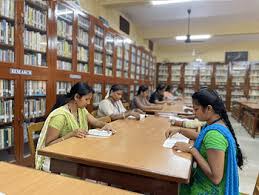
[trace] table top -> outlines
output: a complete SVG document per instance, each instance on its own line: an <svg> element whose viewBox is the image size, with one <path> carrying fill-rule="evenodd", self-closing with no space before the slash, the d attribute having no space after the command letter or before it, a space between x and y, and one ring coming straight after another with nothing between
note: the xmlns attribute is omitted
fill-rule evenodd
<svg viewBox="0 0 259 195"><path fill-rule="evenodd" d="M165 139L165 132L170 126L168 119L154 116L150 116L140 121L127 119L125 120L118 120L110 123L115 129L117 133L111 137L105 138L88 137L83 139L75 138L71 138L56 144L46 147L39 151L39 154L62 160L70 161L87 165L92 166L105 168L113 170L131 173L169 181L181 182L188 183L190 178L192 157L189 153L181 153L165 148L162 146Z"/></svg>
<svg viewBox="0 0 259 195"><path fill-rule="evenodd" d="M81 180L70 178L63 176L52 174L37 170L25 167L15 165L4 162L0 162L0 194L2 193L8 195L44 195L48 194L63 195L69 195L73 194L80 195L101 195L106 194L117 195L122 194L126 195L137 194L135 193L111 187L92 183Z"/></svg>

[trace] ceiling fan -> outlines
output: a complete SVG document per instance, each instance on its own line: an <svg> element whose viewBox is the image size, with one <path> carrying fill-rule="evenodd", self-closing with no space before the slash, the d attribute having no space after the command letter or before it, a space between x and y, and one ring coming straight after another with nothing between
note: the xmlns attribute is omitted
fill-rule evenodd
<svg viewBox="0 0 259 195"><path fill-rule="evenodd" d="M180 40L185 42L186 43L195 43L202 42L206 41L203 39L208 39L212 36L208 35L191 35L190 32L190 19L191 9L189 9L187 10L188 16L188 31L186 36L178 36L177 35L176 40Z"/></svg>

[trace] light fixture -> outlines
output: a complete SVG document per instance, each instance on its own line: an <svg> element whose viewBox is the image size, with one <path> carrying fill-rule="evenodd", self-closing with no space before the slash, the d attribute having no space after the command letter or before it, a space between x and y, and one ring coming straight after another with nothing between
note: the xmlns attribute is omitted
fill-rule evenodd
<svg viewBox="0 0 259 195"><path fill-rule="evenodd" d="M191 40L195 40L210 39L211 37L211 35L207 34L208 35L204 34L206 35L191 35L190 38ZM182 36L176 36L175 39L179 41L184 41L188 38L187 37L186 35Z"/></svg>
<svg viewBox="0 0 259 195"><path fill-rule="evenodd" d="M155 0L151 1L151 4L154 5L161 5L175 3L182 3L194 1L198 1L196 0Z"/></svg>

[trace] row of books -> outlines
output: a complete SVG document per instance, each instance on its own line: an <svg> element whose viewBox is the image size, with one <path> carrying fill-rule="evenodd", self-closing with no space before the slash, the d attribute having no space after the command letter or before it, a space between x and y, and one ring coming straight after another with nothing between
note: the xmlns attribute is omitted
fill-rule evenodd
<svg viewBox="0 0 259 195"><path fill-rule="evenodd" d="M112 56L106 55L106 67L112 67L113 63L113 59Z"/></svg>
<svg viewBox="0 0 259 195"><path fill-rule="evenodd" d="M72 85L71 82L59 81L57 82L56 83L56 93L57 95L62 94L67 94L70 90Z"/></svg>
<svg viewBox="0 0 259 195"><path fill-rule="evenodd" d="M118 58L117 59L117 63L116 68L117 70L121 70L122 68L122 60Z"/></svg>
<svg viewBox="0 0 259 195"><path fill-rule="evenodd" d="M108 67L105 71L105 75L108 76L113 76L113 72L112 69L108 69Z"/></svg>
<svg viewBox="0 0 259 195"><path fill-rule="evenodd" d="M6 123L11 122L13 121L14 113L13 108L14 110L14 100L0 100L0 122Z"/></svg>
<svg viewBox="0 0 259 195"><path fill-rule="evenodd" d="M40 53L35 53L33 54L25 54L24 57L24 64L28 65L37 66L47 66L46 59L46 55L44 55Z"/></svg>
<svg viewBox="0 0 259 195"><path fill-rule="evenodd" d="M15 8L15 4L14 6L15 1L13 0L1 0L0 3L0 15L6 16L6 17L14 19L12 18L14 18Z"/></svg>
<svg viewBox="0 0 259 195"><path fill-rule="evenodd" d="M88 61L88 57L89 53L88 55L88 49L86 49L83 47L78 47L77 59L80 60L84 61Z"/></svg>
<svg viewBox="0 0 259 195"><path fill-rule="evenodd" d="M1 61L6 62L8 62L13 63L14 61L15 56L14 55L14 51L9 49L0 49L0 63Z"/></svg>
<svg viewBox="0 0 259 195"><path fill-rule="evenodd" d="M78 63L77 70L79 72L89 72L89 67L88 63Z"/></svg>
<svg viewBox="0 0 259 195"><path fill-rule="evenodd" d="M39 98L37 99L26 99L24 102L24 115L26 119L40 117L45 115L46 109L46 98Z"/></svg>
<svg viewBox="0 0 259 195"><path fill-rule="evenodd" d="M14 28L13 24L12 24L9 22L5 20L0 20L0 43L2 43L13 46L14 44Z"/></svg>
<svg viewBox="0 0 259 195"><path fill-rule="evenodd" d="M57 63L57 69L60 70L72 70L72 64L73 63L69 62L58 60Z"/></svg>
<svg viewBox="0 0 259 195"><path fill-rule="evenodd" d="M79 16L78 19L79 28L80 27L85 29L89 29L90 23L89 19L84 17Z"/></svg>
<svg viewBox="0 0 259 195"><path fill-rule="evenodd" d="M63 20L57 20L57 35L63 37L68 38L66 39L72 40L72 35L73 29L72 25L69 24Z"/></svg>
<svg viewBox="0 0 259 195"><path fill-rule="evenodd" d="M94 55L94 63L98 65L102 65L103 61L103 57L102 53L95 52Z"/></svg>
<svg viewBox="0 0 259 195"><path fill-rule="evenodd" d="M101 51L103 50L103 39L99 38L100 37L96 37L94 38L94 42L95 48L96 48Z"/></svg>
<svg viewBox="0 0 259 195"><path fill-rule="evenodd" d="M1 99L3 97L10 97L14 96L14 80L6 80L0 79L0 95Z"/></svg>
<svg viewBox="0 0 259 195"><path fill-rule="evenodd" d="M46 52L47 44L47 38L46 34L42 34L38 32L30 31L26 29L25 28L24 35L24 47L28 49L44 52Z"/></svg>
<svg viewBox="0 0 259 195"><path fill-rule="evenodd" d="M95 66L94 69L94 73L100 75L104 74L103 73L103 71L102 66Z"/></svg>
<svg viewBox="0 0 259 195"><path fill-rule="evenodd" d="M3 128L0 128L0 150L14 145L14 129L11 127L7 127Z"/></svg>
<svg viewBox="0 0 259 195"><path fill-rule="evenodd" d="M88 32L85 31L79 28L78 35L78 42L87 46L88 46L88 41L89 37Z"/></svg>
<svg viewBox="0 0 259 195"><path fill-rule="evenodd" d="M70 58L72 57L72 45L66 41L64 40L59 40L58 43L57 52L59 56L62 56Z"/></svg>
<svg viewBox="0 0 259 195"><path fill-rule="evenodd" d="M104 29L100 27L97 25L95 25L95 34L101 37L105 36L104 35Z"/></svg>
<svg viewBox="0 0 259 195"><path fill-rule="evenodd" d="M24 18L25 24L29 25L41 30L46 30L47 22L47 15L46 11L38 10L29 6L30 5L25 5L24 10Z"/></svg>
<svg viewBox="0 0 259 195"><path fill-rule="evenodd" d="M26 82L25 80L24 91L25 96L45 96L46 94L46 81L37 81L27 80Z"/></svg>

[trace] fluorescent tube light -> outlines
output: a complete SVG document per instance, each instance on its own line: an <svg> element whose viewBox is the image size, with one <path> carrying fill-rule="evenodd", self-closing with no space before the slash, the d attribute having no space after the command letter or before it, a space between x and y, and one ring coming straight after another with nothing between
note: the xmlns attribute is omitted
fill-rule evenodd
<svg viewBox="0 0 259 195"><path fill-rule="evenodd" d="M183 3L193 1L195 0L154 0L150 2L152 3L150 4L155 5L161 5L175 3Z"/></svg>
<svg viewBox="0 0 259 195"><path fill-rule="evenodd" d="M211 35L191 35L190 38L191 40L195 40L210 39L211 37ZM187 39L187 36L176 36L175 39L181 41L183 41Z"/></svg>

